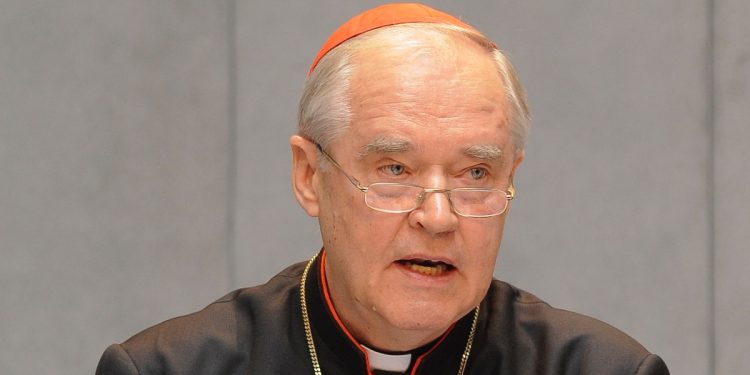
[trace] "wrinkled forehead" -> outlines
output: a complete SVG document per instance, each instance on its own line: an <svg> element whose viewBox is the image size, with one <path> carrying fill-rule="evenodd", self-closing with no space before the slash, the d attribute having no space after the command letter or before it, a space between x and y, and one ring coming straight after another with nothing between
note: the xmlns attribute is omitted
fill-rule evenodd
<svg viewBox="0 0 750 375"><path fill-rule="evenodd" d="M457 90L462 91L463 95L474 94L472 100L482 102L488 100L504 103L503 81L492 51L461 30L454 27L438 24L422 24L416 23L390 26L367 32L349 41L346 47L351 53L351 89L354 96L364 96L373 94L373 88L389 86L398 93L409 94L410 89L417 89L422 86L431 88L428 92L422 91L421 95L430 94L439 96ZM357 103L351 103L354 108Z"/></svg>
<svg viewBox="0 0 750 375"><path fill-rule="evenodd" d="M358 52L354 57L350 88L350 105L354 116L352 125L375 122L412 123L416 125L442 125L468 132L479 122L487 122L497 125L505 124L507 103L502 78L492 57L486 50L472 41L457 35L449 34L419 26L406 28L397 26L374 31L375 35L359 45Z"/></svg>

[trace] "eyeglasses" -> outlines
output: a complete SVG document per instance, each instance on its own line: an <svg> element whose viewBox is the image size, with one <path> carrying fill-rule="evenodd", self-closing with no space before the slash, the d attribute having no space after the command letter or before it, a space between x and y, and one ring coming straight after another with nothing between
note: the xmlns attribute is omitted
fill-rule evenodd
<svg viewBox="0 0 750 375"><path fill-rule="evenodd" d="M509 201L515 197L515 189L512 182L507 191L498 189L465 187L449 189L426 188L418 185L400 183L378 182L364 186L355 178L349 175L340 165L337 161L316 143L318 149L350 182L356 188L364 193L365 202L368 207L379 212L390 213L407 213L413 211L421 205L428 193L443 193L447 196L453 211L460 216L475 218L486 218L501 215L506 211Z"/></svg>

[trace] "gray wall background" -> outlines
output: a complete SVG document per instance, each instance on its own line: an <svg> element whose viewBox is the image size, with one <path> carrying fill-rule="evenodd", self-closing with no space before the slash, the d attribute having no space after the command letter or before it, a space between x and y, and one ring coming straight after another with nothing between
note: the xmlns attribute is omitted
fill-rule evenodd
<svg viewBox="0 0 750 375"><path fill-rule="evenodd" d="M330 0L312 2L208 1L0 0L0 348L0 371L4 374L92 374L103 348L164 319L196 310L234 288L263 282L287 264L310 257L320 246L316 223L299 209L290 192L288 136L294 132L296 104L308 65L328 34L350 16L379 2ZM432 5L465 18L509 52L529 92L535 119L525 161L517 178L519 194L511 212L496 275L534 293L556 305L594 316L621 328L664 357L674 374L736 374L750 372L750 275L750 229L750 41L750 3L742 0L585 1L431 1Z"/></svg>

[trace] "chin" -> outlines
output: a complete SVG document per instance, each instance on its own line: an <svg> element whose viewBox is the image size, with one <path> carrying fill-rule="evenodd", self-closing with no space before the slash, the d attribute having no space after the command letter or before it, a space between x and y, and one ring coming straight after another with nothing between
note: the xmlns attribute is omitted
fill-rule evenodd
<svg viewBox="0 0 750 375"><path fill-rule="evenodd" d="M390 306L383 311L383 318L392 326L401 330L433 332L436 334L440 334L462 317L473 308L460 309L456 306L445 306L433 303L401 303L399 307L394 301Z"/></svg>

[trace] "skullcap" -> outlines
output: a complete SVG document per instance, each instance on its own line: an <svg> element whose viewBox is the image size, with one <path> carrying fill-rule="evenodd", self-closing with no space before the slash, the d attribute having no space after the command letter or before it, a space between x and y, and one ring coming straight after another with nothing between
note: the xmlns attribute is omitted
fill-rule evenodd
<svg viewBox="0 0 750 375"><path fill-rule="evenodd" d="M308 72L308 77L315 68L322 57L337 46L350 39L363 33L382 27L406 23L437 23L454 25L459 27L476 31L477 30L453 16L421 4L413 3L396 3L382 5L365 11L355 16L342 25L332 34L319 51Z"/></svg>

